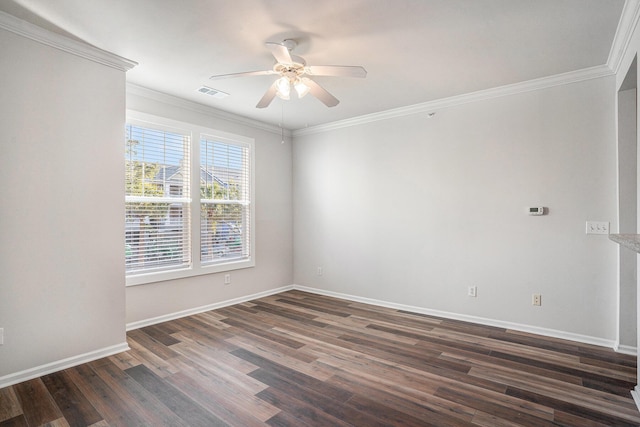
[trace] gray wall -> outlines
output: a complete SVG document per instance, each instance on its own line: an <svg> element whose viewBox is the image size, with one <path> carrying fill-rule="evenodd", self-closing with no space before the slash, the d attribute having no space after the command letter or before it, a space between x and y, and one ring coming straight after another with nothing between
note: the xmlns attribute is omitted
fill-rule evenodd
<svg viewBox="0 0 640 427"><path fill-rule="evenodd" d="M294 145L294 283L317 289L446 312L564 332L575 337L615 342L617 330L617 247L603 235L585 235L585 220L611 221L612 230L616 230L615 78L611 76L441 109L433 118L418 114L334 130L297 136ZM541 217L527 216L527 206L548 206L549 214ZM542 307L531 305L532 293L542 293ZM478 286L478 298L467 297L467 286ZM317 266L323 267L323 276L317 276Z"/></svg>
<svg viewBox="0 0 640 427"><path fill-rule="evenodd" d="M637 181L638 177L637 170L638 160L636 119L637 113L636 103L637 93L636 88L618 92L618 170L619 180L618 184L619 224L619 232L634 234L638 233L637 224L637 194L638 188ZM624 347L635 348L637 343L636 330L637 253L621 246L619 254L620 263L619 278L620 283L619 300L619 346Z"/></svg>
<svg viewBox="0 0 640 427"><path fill-rule="evenodd" d="M0 29L0 141L3 149L0 158L0 199L3 207L0 222L0 327L4 327L4 345L0 346L0 378L77 356L100 353L118 346L126 348L123 235L123 207L124 171L121 142L124 137L125 73L33 41Z"/></svg>

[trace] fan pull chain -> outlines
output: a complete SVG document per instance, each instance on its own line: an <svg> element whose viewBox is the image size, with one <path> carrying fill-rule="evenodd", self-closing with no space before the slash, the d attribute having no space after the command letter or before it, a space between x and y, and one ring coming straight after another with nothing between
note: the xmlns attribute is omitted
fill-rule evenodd
<svg viewBox="0 0 640 427"><path fill-rule="evenodd" d="M280 123L281 131L281 144L284 144L284 102L281 102L281 125Z"/></svg>

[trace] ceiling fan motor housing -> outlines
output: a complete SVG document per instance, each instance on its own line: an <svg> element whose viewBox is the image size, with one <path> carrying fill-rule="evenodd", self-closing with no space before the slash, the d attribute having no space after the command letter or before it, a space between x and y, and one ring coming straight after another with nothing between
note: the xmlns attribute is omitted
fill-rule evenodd
<svg viewBox="0 0 640 427"><path fill-rule="evenodd" d="M291 39L285 39L284 41L283 39L282 45L286 47L289 51L290 52L297 46L297 42L295 40Z"/></svg>

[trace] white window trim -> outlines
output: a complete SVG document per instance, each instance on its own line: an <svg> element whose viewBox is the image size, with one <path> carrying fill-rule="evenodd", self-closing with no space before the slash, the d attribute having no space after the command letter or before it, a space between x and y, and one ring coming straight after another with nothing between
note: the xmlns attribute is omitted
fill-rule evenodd
<svg viewBox="0 0 640 427"><path fill-rule="evenodd" d="M174 120L128 109L126 122L137 125L150 126L161 128L178 129L191 133L191 157L190 161L191 179L190 183L191 197L185 199L190 203L191 217L190 231L191 235L191 265L166 271L146 272L126 275L126 286L133 286L197 276L254 267L256 250L255 241L256 230L255 225L255 139ZM250 255L248 259L203 265L200 260L200 170L199 166L200 152L200 137L213 138L221 142L242 143L250 146L250 224L251 232L249 237Z"/></svg>

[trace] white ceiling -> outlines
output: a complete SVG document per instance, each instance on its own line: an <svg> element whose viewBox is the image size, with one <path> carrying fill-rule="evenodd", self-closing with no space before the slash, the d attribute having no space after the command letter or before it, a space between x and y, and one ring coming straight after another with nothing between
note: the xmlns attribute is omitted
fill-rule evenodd
<svg viewBox="0 0 640 427"><path fill-rule="evenodd" d="M625 0L235 0L0 0L1 10L139 63L127 75L128 82L271 124L279 124L283 115L285 128L297 129L492 88L606 64ZM369 72L366 79L319 77L314 79L341 101L337 107L329 108L310 96L283 102L277 97L267 109L254 108L275 77L261 76L209 81L211 75L271 69L275 61L264 45L266 41L279 42L294 38L299 44L292 53L304 57L308 65L361 65ZM196 92L202 84L231 94L228 98L220 100Z"/></svg>

